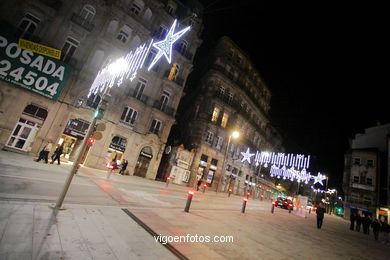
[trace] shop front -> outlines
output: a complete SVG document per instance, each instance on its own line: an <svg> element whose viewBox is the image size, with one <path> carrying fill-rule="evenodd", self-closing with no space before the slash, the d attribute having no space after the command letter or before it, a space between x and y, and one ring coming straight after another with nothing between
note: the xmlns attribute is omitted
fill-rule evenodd
<svg viewBox="0 0 390 260"><path fill-rule="evenodd" d="M134 171L134 175L136 176L143 177L145 178L150 164L152 157L153 159L152 149L149 147L144 147L141 151L138 157Z"/></svg>
<svg viewBox="0 0 390 260"><path fill-rule="evenodd" d="M72 119L67 122L64 131L59 140L57 145L64 144L62 157L68 160L73 160L76 155L76 152L85 136L87 131L90 124L89 122L81 119ZM89 147L88 146L82 157L81 163L85 160L85 156L88 152Z"/></svg>

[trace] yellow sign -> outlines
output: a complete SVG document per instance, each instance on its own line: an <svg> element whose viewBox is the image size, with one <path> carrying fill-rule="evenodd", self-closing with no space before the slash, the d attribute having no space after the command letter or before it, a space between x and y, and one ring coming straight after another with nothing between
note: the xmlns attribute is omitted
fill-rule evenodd
<svg viewBox="0 0 390 260"><path fill-rule="evenodd" d="M44 55L50 57L58 59L60 59L61 55L61 51L60 50L49 47L30 41L23 39L20 38L18 43L18 47L22 49L29 50L36 53Z"/></svg>

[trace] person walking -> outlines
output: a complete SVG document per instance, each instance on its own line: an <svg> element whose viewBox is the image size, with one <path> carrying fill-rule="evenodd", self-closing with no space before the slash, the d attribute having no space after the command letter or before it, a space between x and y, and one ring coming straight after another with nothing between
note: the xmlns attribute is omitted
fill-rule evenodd
<svg viewBox="0 0 390 260"><path fill-rule="evenodd" d="M320 229L321 229L322 225L325 212L325 208L324 208L322 203L321 202L317 208L316 212L317 216L317 228Z"/></svg>
<svg viewBox="0 0 390 260"><path fill-rule="evenodd" d="M362 219L359 212L358 212L356 216L356 231L359 232L360 232L361 225L362 221Z"/></svg>
<svg viewBox="0 0 390 260"><path fill-rule="evenodd" d="M389 243L389 237L390 227L388 223L387 224L387 220L383 219L382 218L381 225L381 229L380 231L382 235L382 243L387 244Z"/></svg>
<svg viewBox="0 0 390 260"><path fill-rule="evenodd" d="M379 232L381 228L381 226L378 220L378 219L375 218L372 222L371 224L372 230L373 228L374 238L376 240L378 240L379 234Z"/></svg>
<svg viewBox="0 0 390 260"><path fill-rule="evenodd" d="M39 156L40 157L36 160L34 161L39 162L41 160L45 160L45 163L48 163L48 159L49 153L50 152L52 148L52 144L50 140L44 147L40 153Z"/></svg>
<svg viewBox="0 0 390 260"><path fill-rule="evenodd" d="M367 215L368 214L363 213L364 215L364 217L362 219L363 232L364 234L368 234L369 228L369 219Z"/></svg>
<svg viewBox="0 0 390 260"><path fill-rule="evenodd" d="M63 152L64 144L63 142L62 144L58 146L52 156L51 155L52 162L49 163L53 164L57 159L57 164L60 165L60 157Z"/></svg>
<svg viewBox="0 0 390 260"><path fill-rule="evenodd" d="M128 163L129 162L125 159L123 159L122 162L121 167L121 171L120 169L119 174L124 175L125 175L125 171L127 167Z"/></svg>
<svg viewBox="0 0 390 260"><path fill-rule="evenodd" d="M111 162L108 168L106 179L108 180L109 179L111 175L114 170L118 169L118 167L115 157Z"/></svg>
<svg viewBox="0 0 390 260"><path fill-rule="evenodd" d="M350 219L350 230L354 231L352 230L354 230L354 226L356 218L356 216L354 212L351 212Z"/></svg>
<svg viewBox="0 0 390 260"><path fill-rule="evenodd" d="M200 187L202 183L202 179L200 178L197 183L197 191L199 191L199 187Z"/></svg>

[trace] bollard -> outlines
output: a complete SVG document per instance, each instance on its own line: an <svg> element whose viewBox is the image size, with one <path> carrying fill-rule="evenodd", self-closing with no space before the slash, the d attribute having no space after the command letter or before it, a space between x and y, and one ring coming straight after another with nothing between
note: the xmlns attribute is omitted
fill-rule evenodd
<svg viewBox="0 0 390 260"><path fill-rule="evenodd" d="M232 189L230 187L228 190L228 197L230 197L232 192Z"/></svg>
<svg viewBox="0 0 390 260"><path fill-rule="evenodd" d="M247 200L248 199L250 195L250 192L247 192L246 195Z"/></svg>
<svg viewBox="0 0 390 260"><path fill-rule="evenodd" d="M274 213L275 203L276 202L272 202L271 213L273 214Z"/></svg>
<svg viewBox="0 0 390 260"><path fill-rule="evenodd" d="M204 194L207 187L207 184L204 184L203 187L203 191L202 191Z"/></svg>
<svg viewBox="0 0 390 260"><path fill-rule="evenodd" d="M188 194L186 205L184 210L185 212L189 212L189 209L191 204L192 198L194 194L194 191L188 191L187 195Z"/></svg>
<svg viewBox="0 0 390 260"><path fill-rule="evenodd" d="M169 175L166 179L166 186L167 188L170 182L171 178Z"/></svg>
<svg viewBox="0 0 390 260"><path fill-rule="evenodd" d="M245 210L248 199L246 197L245 199L244 197L243 202L241 213L245 213Z"/></svg>

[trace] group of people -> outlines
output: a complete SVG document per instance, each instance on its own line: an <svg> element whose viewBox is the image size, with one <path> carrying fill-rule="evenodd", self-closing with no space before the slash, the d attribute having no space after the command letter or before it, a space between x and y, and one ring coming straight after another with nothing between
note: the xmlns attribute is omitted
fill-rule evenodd
<svg viewBox="0 0 390 260"><path fill-rule="evenodd" d="M118 165L116 158L117 157L113 158L110 164L107 174L106 178L109 179L111 175L112 172L120 168L119 174L124 175L126 175L126 170L128 163L129 162L125 159L124 158L119 166Z"/></svg>
<svg viewBox="0 0 390 260"><path fill-rule="evenodd" d="M388 244L389 242L389 238L390 226L385 219L381 219L381 221L380 221L376 218L375 217L373 221L369 215L370 214L364 214L362 217L359 212L355 213L356 212L352 212L350 216L350 230L355 230L359 233L362 225L364 235L365 234L368 235L370 234L370 227L371 227L374 235L374 239L377 240L379 239L379 234L381 234L382 240L382 242ZM355 224L356 222L356 226L355 228Z"/></svg>
<svg viewBox="0 0 390 260"><path fill-rule="evenodd" d="M44 160L46 164L47 163L48 163L49 158L49 154L53 146L51 141L49 141L43 148L40 152L38 157L39 158L34 161L39 162L40 160ZM52 161L49 163L52 164L56 161L57 161L57 164L60 165L60 156L62 155L64 147L64 143L58 145L55 150L51 157Z"/></svg>

